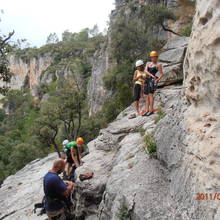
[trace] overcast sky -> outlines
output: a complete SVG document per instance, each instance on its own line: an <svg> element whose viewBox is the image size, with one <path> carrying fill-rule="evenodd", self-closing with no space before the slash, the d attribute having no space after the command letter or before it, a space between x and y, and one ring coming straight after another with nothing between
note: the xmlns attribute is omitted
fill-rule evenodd
<svg viewBox="0 0 220 220"><path fill-rule="evenodd" d="M15 38L20 38L18 39L26 38L32 46L40 46L44 44L49 33L56 32L60 38L62 32L66 30L77 32L86 27L92 28L97 23L101 31L107 26L107 22L109 19L109 15L112 9L114 9L114 0L0 0L0 9L3 9L4 13L0 15L1 19L0 30L4 34L14 29L15 31Z"/></svg>

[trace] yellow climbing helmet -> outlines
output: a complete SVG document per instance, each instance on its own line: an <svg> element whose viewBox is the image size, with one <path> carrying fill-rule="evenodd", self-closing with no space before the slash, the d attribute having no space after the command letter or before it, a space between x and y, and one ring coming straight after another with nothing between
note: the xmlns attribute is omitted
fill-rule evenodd
<svg viewBox="0 0 220 220"><path fill-rule="evenodd" d="M152 51L150 54L150 57L158 57L158 53L156 51Z"/></svg>
<svg viewBox="0 0 220 220"><path fill-rule="evenodd" d="M84 139L80 137L79 138L78 137L76 141L77 143L78 144L83 144L84 143Z"/></svg>

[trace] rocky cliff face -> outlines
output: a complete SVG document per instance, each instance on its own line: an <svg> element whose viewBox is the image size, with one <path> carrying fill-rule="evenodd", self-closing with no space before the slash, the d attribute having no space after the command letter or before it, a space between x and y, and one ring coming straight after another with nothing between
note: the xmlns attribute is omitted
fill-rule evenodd
<svg viewBox="0 0 220 220"><path fill-rule="evenodd" d="M108 69L110 65L109 60L109 51L108 53L109 48L105 46L100 50L102 51L97 51L95 55L94 54L94 59L91 77L88 83L87 91L89 104L89 115L91 115L101 110L101 108L105 100L111 96L111 91L109 91L104 87L103 76L108 73L107 72Z"/></svg>
<svg viewBox="0 0 220 220"><path fill-rule="evenodd" d="M26 62L20 58L15 55L11 54L9 57L10 69L13 74L13 76L10 85L11 88L21 90L26 88L30 89L31 92L33 96L37 97L39 96L37 87L38 88L40 85L42 76L49 65L51 64L52 60L51 56L48 54L44 54L44 55L32 58L27 62Z"/></svg>

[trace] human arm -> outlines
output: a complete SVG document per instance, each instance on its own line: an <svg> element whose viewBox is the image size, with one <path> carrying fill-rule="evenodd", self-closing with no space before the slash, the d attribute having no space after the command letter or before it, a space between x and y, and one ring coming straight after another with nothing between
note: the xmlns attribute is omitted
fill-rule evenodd
<svg viewBox="0 0 220 220"><path fill-rule="evenodd" d="M143 77L141 75L137 76L137 71L135 71L134 74L133 78L133 82L134 82L140 79L141 78Z"/></svg>
<svg viewBox="0 0 220 220"><path fill-rule="evenodd" d="M159 78L156 79L156 82L159 82L163 76L164 74L162 64L159 64L158 66L158 70L160 75Z"/></svg>
<svg viewBox="0 0 220 220"><path fill-rule="evenodd" d="M73 191L74 187L74 183L70 181L64 181L64 182L67 187L67 188L63 193L64 196L67 196Z"/></svg>
<svg viewBox="0 0 220 220"><path fill-rule="evenodd" d="M75 152L73 147L71 147L71 156L77 168L78 167L80 166L78 162L77 155L77 153Z"/></svg>

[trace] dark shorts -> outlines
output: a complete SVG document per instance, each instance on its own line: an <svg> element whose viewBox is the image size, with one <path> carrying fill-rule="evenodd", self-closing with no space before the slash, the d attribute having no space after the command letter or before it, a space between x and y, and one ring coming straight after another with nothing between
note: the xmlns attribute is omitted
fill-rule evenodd
<svg viewBox="0 0 220 220"><path fill-rule="evenodd" d="M141 85L137 84L136 84L134 86L134 101L139 101L141 96L141 88L142 90Z"/></svg>
<svg viewBox="0 0 220 220"><path fill-rule="evenodd" d="M71 166L74 162L72 158L71 153L67 153L67 163L71 164Z"/></svg>
<svg viewBox="0 0 220 220"><path fill-rule="evenodd" d="M157 88L157 87L153 79L152 78L148 78L145 83L144 86L144 94L146 95L150 94L154 94Z"/></svg>

